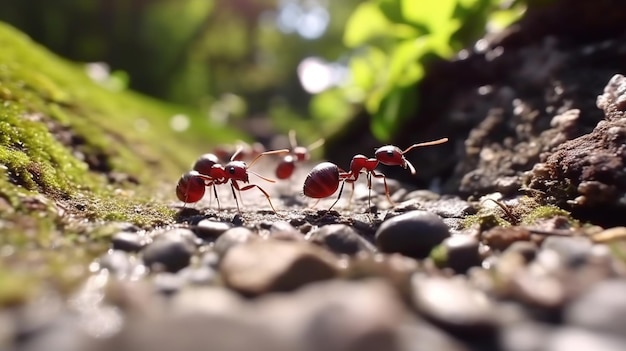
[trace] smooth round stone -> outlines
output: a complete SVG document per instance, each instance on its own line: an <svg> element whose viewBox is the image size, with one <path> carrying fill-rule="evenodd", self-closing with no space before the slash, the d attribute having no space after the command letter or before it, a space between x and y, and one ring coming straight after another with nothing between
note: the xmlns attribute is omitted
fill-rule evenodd
<svg viewBox="0 0 626 351"><path fill-rule="evenodd" d="M509 325L500 332L498 338L502 350L511 351L543 351L545 342L548 338L555 328L547 324L525 322L523 323L517 323Z"/></svg>
<svg viewBox="0 0 626 351"><path fill-rule="evenodd" d="M383 222L375 234L376 244L380 251L388 253L400 253L407 256L420 259L428 256L431 250L445 239L450 236L449 228L438 215L425 211L415 210L391 218Z"/></svg>
<svg viewBox="0 0 626 351"><path fill-rule="evenodd" d="M126 252L119 250L113 250L100 257L99 264L101 269L107 269L111 274L116 275L121 275L128 274L132 269L133 265L128 254Z"/></svg>
<svg viewBox="0 0 626 351"><path fill-rule="evenodd" d="M194 233L200 238L207 240L215 239L229 229L233 227L233 224L229 222L216 221L208 219L203 219L197 223L197 224L193 229Z"/></svg>
<svg viewBox="0 0 626 351"><path fill-rule="evenodd" d="M299 231L289 223L284 221L279 221L272 223L269 227L269 238L272 239L292 241L300 241L304 240L304 237L300 231Z"/></svg>
<svg viewBox="0 0 626 351"><path fill-rule="evenodd" d="M562 264L568 267L577 267L586 264L591 253L593 244L588 238L580 237L566 237L552 236L545 239L542 244L542 250L552 250L556 252L561 259Z"/></svg>
<svg viewBox="0 0 626 351"><path fill-rule="evenodd" d="M195 247L182 237L169 236L171 237L160 238L147 245L143 251L142 250L144 264L151 269L158 271L162 270L170 272L176 272L189 265L190 261L195 249Z"/></svg>
<svg viewBox="0 0 626 351"><path fill-rule="evenodd" d="M358 232L351 227L344 224L329 224L331 225L326 225L308 234L307 237L311 242L327 248L334 253L341 254L354 255L360 252L376 252L375 246L358 234Z"/></svg>
<svg viewBox="0 0 626 351"><path fill-rule="evenodd" d="M185 281L180 275L166 272L161 272L154 275L152 280L155 290L160 293L164 295L171 295L179 291L184 285Z"/></svg>
<svg viewBox="0 0 626 351"><path fill-rule="evenodd" d="M612 333L617 335L626 336L626 281L620 280L608 280L598 283L572 303L565 312L565 319L567 323L600 332Z"/></svg>
<svg viewBox="0 0 626 351"><path fill-rule="evenodd" d="M418 312L436 324L454 334L466 337L477 338L492 334L498 327L497 311L494 305L484 293L470 286L466 281L462 280L439 277L427 277L415 276L412 281L413 291L413 301Z"/></svg>
<svg viewBox="0 0 626 351"><path fill-rule="evenodd" d="M268 292L279 291L292 291L308 283L334 278L338 273L337 263L331 254L314 245L303 242L292 242L276 240L259 240L235 246L230 249L223 258L219 267L222 278L225 285L247 296L253 296Z"/></svg>
<svg viewBox="0 0 626 351"><path fill-rule="evenodd" d="M144 238L135 232L119 232L112 236L112 249L119 250L129 252L138 252L147 244Z"/></svg>
<svg viewBox="0 0 626 351"><path fill-rule="evenodd" d="M447 267L451 268L458 273L465 273L469 268L480 265L482 261L479 251L479 242L475 237L467 235L453 235L453 236L446 238L441 245L443 246L447 254Z"/></svg>
<svg viewBox="0 0 626 351"><path fill-rule="evenodd" d="M622 351L626 349L626 338L592 332L584 329L568 327L564 327L554 332L545 342L542 351L570 351L577 350L612 351Z"/></svg>
<svg viewBox="0 0 626 351"><path fill-rule="evenodd" d="M187 267L182 270L178 273L184 280L190 284L199 285L207 285L212 283L216 280L217 276L217 272L213 269L207 265L204 265L196 267Z"/></svg>
<svg viewBox="0 0 626 351"><path fill-rule="evenodd" d="M249 241L254 240L260 239L254 232L249 229L245 227L235 227L230 229L229 229L220 235L214 244L213 250L220 258L224 256L231 248L245 243Z"/></svg>
<svg viewBox="0 0 626 351"><path fill-rule="evenodd" d="M505 251L505 253L516 253L521 255L525 259L526 263L533 261L537 255L538 247L534 242L526 241L518 241L512 243Z"/></svg>

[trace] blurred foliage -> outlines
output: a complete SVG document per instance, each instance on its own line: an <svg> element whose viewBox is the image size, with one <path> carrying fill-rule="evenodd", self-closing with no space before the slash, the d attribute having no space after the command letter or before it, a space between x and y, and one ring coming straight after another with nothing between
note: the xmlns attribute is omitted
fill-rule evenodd
<svg viewBox="0 0 626 351"><path fill-rule="evenodd" d="M339 93L343 93L347 100L356 98L357 103L362 103L371 116L371 130L375 137L384 141L389 140L397 129L401 127L403 120L411 115L418 106L416 86L423 76L427 63L434 58L450 58L462 49L470 46L487 32L499 30L516 20L523 12L525 7L522 1L484 0L370 0L359 5L348 19L343 39L345 44L353 50L349 65L352 79Z"/></svg>
<svg viewBox="0 0 626 351"><path fill-rule="evenodd" d="M102 84L113 90L131 88L165 100L199 108L212 123L246 127L248 117L270 117L273 131L246 131L263 134L256 137L267 137L272 133L296 129L305 143L335 132L349 124L358 111L364 108L371 116L371 131L378 140L388 140L418 106L416 87L423 75L428 61L435 57L448 58L489 31L504 27L523 12L525 0L341 0L18 0L1 0L0 5L0 20L13 24L38 41L64 57L81 62L106 62L112 72ZM344 76L320 91L306 92L297 73L304 59L318 57L335 74L345 72ZM320 35L307 34L303 29L319 26L325 19Z"/></svg>

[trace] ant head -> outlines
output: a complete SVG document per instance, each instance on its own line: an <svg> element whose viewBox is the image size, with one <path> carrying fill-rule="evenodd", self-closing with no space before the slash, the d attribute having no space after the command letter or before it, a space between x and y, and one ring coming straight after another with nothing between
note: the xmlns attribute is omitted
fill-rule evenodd
<svg viewBox="0 0 626 351"><path fill-rule="evenodd" d="M397 147L392 145L387 145L376 149L375 154L376 159L381 163L386 165L393 166L401 166L406 168L406 160L403 151Z"/></svg>
<svg viewBox="0 0 626 351"><path fill-rule="evenodd" d="M306 161L309 157L309 153L307 148L302 146L297 146L295 147L294 147L292 152L298 162Z"/></svg>
<svg viewBox="0 0 626 351"><path fill-rule="evenodd" d="M242 181L247 183L249 180L248 172L246 163L242 161L230 161L224 168L226 177L233 180Z"/></svg>

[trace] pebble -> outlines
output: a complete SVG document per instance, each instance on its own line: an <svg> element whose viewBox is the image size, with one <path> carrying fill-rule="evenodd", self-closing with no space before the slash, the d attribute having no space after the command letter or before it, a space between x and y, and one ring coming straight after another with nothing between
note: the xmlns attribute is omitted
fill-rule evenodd
<svg viewBox="0 0 626 351"><path fill-rule="evenodd" d="M106 269L113 275L117 276L128 275L131 271L133 267L130 257L126 252L119 250L112 250L109 252L101 256L98 261L101 269Z"/></svg>
<svg viewBox="0 0 626 351"><path fill-rule="evenodd" d="M146 244L146 240L136 232L128 232L122 231L114 234L111 240L112 242L112 248L115 250L120 250L128 252L137 252L141 250Z"/></svg>
<svg viewBox="0 0 626 351"><path fill-rule="evenodd" d="M156 317L142 320L130 320L120 333L111 338L102 340L90 350L97 351L115 350L120 351L135 351L139 350L162 351L195 351L200 350L223 351L244 350L267 351L296 351L301 350L295 345L291 345L277 337L274 333L270 333L265 326L250 322L244 318L232 315L201 313L190 312L161 318Z"/></svg>
<svg viewBox="0 0 626 351"><path fill-rule="evenodd" d="M471 351L472 349L447 333L425 322L417 321L419 322L405 323L398 326L397 331L399 345L399 349L403 351L433 351L437 350L446 351Z"/></svg>
<svg viewBox="0 0 626 351"><path fill-rule="evenodd" d="M588 350L599 351L624 351L626 343L626 338L619 338L614 336L595 333L584 329L567 327L556 331L546 340L544 340L544 347L541 351L568 351L579 350L584 351Z"/></svg>
<svg viewBox="0 0 626 351"><path fill-rule="evenodd" d="M505 254L512 253L516 253L521 255L525 259L526 263L532 262L537 255L538 247L534 242L526 241L518 241L513 243L505 250Z"/></svg>
<svg viewBox="0 0 626 351"><path fill-rule="evenodd" d="M447 258L446 262L446 266L453 269L457 273L465 273L469 268L481 265L482 259L479 250L480 243L475 237L468 235L454 235L445 239L441 244L446 253Z"/></svg>
<svg viewBox="0 0 626 351"><path fill-rule="evenodd" d="M563 265L567 267L575 268L585 264L587 261L591 253L593 245L592 241L584 237L570 237L550 236L545 239L542 244L542 250L554 250L559 256Z"/></svg>
<svg viewBox="0 0 626 351"><path fill-rule="evenodd" d="M155 271L161 271L176 272L189 265L190 261L195 249L184 237L169 236L167 237L159 238L146 246L142 252L142 257L145 265Z"/></svg>
<svg viewBox="0 0 626 351"><path fill-rule="evenodd" d="M364 238L355 230L350 226L343 224L329 224L309 233L307 237L310 241L324 247L333 252L339 254L355 255L360 252L367 252L372 253L376 251L375 246Z"/></svg>
<svg viewBox="0 0 626 351"><path fill-rule="evenodd" d="M194 233L200 238L207 240L214 240L222 234L229 229L233 227L233 224L229 222L217 221L209 219L204 219L199 221L193 229Z"/></svg>
<svg viewBox="0 0 626 351"><path fill-rule="evenodd" d="M622 280L607 280L598 283L572 303L565 312L565 321L569 324L600 332L611 333L622 336L626 335L626 281Z"/></svg>
<svg viewBox="0 0 626 351"><path fill-rule="evenodd" d="M200 265L202 266L193 267L189 266L185 268L178 273L187 283L197 285L207 285L212 283L216 281L218 275L215 269L207 265Z"/></svg>
<svg viewBox="0 0 626 351"><path fill-rule="evenodd" d="M392 253L396 252L411 257L420 259L427 257L432 249L439 244L450 235L449 229L439 216L430 212L415 210L396 216L384 221L376 232L375 236L377 247L383 252Z"/></svg>
<svg viewBox="0 0 626 351"><path fill-rule="evenodd" d="M225 285L245 295L253 296L273 291L291 291L311 282L333 278L338 274L337 263L329 253L314 245L303 242L293 242L274 240L259 240L235 246L223 257L220 266L220 272Z"/></svg>
<svg viewBox="0 0 626 351"><path fill-rule="evenodd" d="M498 339L502 350L511 351L543 351L545 343L555 328L548 324L532 322L525 322L521 323L516 323L503 328L499 334Z"/></svg>
<svg viewBox="0 0 626 351"><path fill-rule="evenodd" d="M152 281L155 291L163 295L169 296L179 291L183 287L185 282L181 275L167 272L158 272L152 277Z"/></svg>
<svg viewBox="0 0 626 351"><path fill-rule="evenodd" d="M190 313L223 314L223 315L234 314L240 308L242 308L243 301L241 297L232 291L222 287L208 286L197 286L193 287L188 287L182 290L171 298L168 312L177 315L182 315Z"/></svg>
<svg viewBox="0 0 626 351"><path fill-rule="evenodd" d="M259 298L251 313L263 324L271 327L274 332L292 340L306 351L348 351L352 350L367 351L398 351L397 325L408 319L403 302L399 299L393 288L381 279L368 279L360 281L328 280L308 285L289 295L269 295Z"/></svg>
<svg viewBox="0 0 626 351"><path fill-rule="evenodd" d="M268 237L272 239L294 241L303 241L304 237L300 231L298 230L288 222L284 221L278 221L271 224L269 228L269 233Z"/></svg>
<svg viewBox="0 0 626 351"><path fill-rule="evenodd" d="M436 324L454 334L470 338L480 338L491 334L496 331L498 324L496 307L484 293L472 287L464 280L439 277L429 277L415 276L412 281L413 291L413 303L419 313Z"/></svg>
<svg viewBox="0 0 626 351"><path fill-rule="evenodd" d="M240 245L247 242L255 240L260 239L254 232L249 229L245 227L236 227L229 229L222 233L215 242L213 248L214 252L221 258L233 247Z"/></svg>

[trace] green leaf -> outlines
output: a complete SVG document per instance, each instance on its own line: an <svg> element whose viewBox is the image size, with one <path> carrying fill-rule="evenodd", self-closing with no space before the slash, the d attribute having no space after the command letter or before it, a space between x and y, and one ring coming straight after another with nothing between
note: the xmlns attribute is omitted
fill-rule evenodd
<svg viewBox="0 0 626 351"><path fill-rule="evenodd" d="M452 26L451 19L457 4L457 0L440 0L436 1L430 0L400 0L402 13L405 19L414 23L426 25L431 32L449 31Z"/></svg>
<svg viewBox="0 0 626 351"><path fill-rule="evenodd" d="M377 139L385 142L390 140L400 126L402 121L409 117L416 111L418 104L418 97L415 84L410 86L393 88L381 101L379 110L372 116L370 127L372 133Z"/></svg>
<svg viewBox="0 0 626 351"><path fill-rule="evenodd" d="M390 35L391 24L380 10L376 3L366 2L360 4L349 18L347 22L343 40L345 45L353 48L379 37L385 37Z"/></svg>

